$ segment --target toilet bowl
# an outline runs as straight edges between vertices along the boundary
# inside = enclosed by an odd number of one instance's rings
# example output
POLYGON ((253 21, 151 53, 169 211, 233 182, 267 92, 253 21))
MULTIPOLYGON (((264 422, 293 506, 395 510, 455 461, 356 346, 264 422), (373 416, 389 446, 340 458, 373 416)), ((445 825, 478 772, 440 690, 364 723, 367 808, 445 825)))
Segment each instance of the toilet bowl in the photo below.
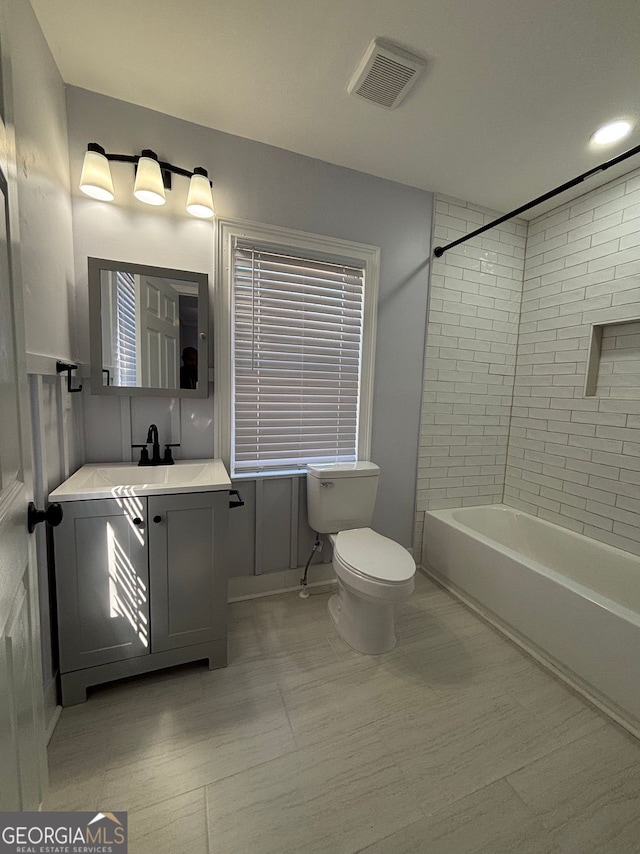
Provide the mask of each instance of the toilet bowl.
POLYGON ((338 633, 349 646, 362 654, 378 655, 389 651, 396 646, 396 638, 394 624, 394 604, 409 597, 414 589, 415 563, 408 551, 395 542, 377 533, 370 528, 359 528, 328 535, 334 549, 333 566, 338 582, 338 593, 331 597, 328 604, 329 613, 338 633))
POLYGON ((369 461, 309 464, 307 468, 307 496, 309 524, 315 532, 327 534, 333 546, 333 566, 338 582, 338 593, 329 600, 329 613, 339 634, 349 646, 361 653, 375 655, 387 652, 396 645, 393 604, 410 596, 414 588, 415 562, 407 550, 392 540, 372 530, 369 526, 373 517, 379 477, 379 466, 369 461))

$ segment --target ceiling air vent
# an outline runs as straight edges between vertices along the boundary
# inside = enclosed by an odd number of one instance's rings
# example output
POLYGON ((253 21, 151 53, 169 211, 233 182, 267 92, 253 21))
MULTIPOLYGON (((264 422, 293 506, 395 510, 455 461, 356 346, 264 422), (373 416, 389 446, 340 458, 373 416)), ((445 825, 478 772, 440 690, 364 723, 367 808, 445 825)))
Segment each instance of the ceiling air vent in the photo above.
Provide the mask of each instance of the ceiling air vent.
POLYGON ((426 61, 382 39, 373 39, 347 88, 347 92, 389 109, 397 107, 408 93, 426 66, 426 61))

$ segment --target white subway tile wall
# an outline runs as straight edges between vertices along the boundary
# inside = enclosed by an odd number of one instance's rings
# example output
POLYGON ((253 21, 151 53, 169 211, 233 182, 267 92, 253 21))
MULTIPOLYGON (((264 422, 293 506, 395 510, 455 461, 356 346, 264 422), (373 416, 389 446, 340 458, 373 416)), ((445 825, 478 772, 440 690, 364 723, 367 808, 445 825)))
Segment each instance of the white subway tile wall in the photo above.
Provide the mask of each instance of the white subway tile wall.
MULTIPOLYGON (((440 259, 432 258, 432 265, 419 455, 414 553, 419 558, 421 553, 424 510, 502 502, 511 405, 512 401, 526 234, 526 222, 511 220, 485 234, 449 251, 440 259)), ((495 219, 500 214, 465 202, 440 196, 435 199, 433 245, 440 245, 454 240, 495 219)))
POLYGON ((630 552, 640 554, 640 402, 638 370, 640 328, 610 326, 605 330, 597 394, 583 397, 591 323, 614 323, 640 317, 640 169, 558 208, 529 223, 513 405, 504 496, 505 503, 630 552))

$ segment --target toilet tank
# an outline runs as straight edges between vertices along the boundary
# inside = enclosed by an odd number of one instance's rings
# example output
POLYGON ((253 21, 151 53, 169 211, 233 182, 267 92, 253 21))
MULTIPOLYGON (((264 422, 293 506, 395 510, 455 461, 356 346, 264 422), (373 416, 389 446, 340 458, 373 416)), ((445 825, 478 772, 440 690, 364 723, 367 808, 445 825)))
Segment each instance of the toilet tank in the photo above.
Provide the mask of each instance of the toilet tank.
POLYGON ((312 464, 307 466, 307 496, 309 525, 315 531, 322 533, 334 533, 345 530, 370 526, 375 504, 379 475, 379 467, 371 462, 362 461, 349 463, 312 464))

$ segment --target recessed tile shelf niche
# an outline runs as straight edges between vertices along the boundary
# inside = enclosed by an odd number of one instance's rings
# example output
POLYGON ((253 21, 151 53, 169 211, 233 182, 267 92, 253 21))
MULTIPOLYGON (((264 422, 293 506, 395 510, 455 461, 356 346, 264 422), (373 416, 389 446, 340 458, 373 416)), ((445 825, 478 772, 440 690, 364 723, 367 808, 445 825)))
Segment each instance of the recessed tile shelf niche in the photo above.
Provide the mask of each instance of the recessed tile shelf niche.
POLYGON ((613 322, 592 325, 584 395, 610 399, 640 399, 640 317, 613 322))

